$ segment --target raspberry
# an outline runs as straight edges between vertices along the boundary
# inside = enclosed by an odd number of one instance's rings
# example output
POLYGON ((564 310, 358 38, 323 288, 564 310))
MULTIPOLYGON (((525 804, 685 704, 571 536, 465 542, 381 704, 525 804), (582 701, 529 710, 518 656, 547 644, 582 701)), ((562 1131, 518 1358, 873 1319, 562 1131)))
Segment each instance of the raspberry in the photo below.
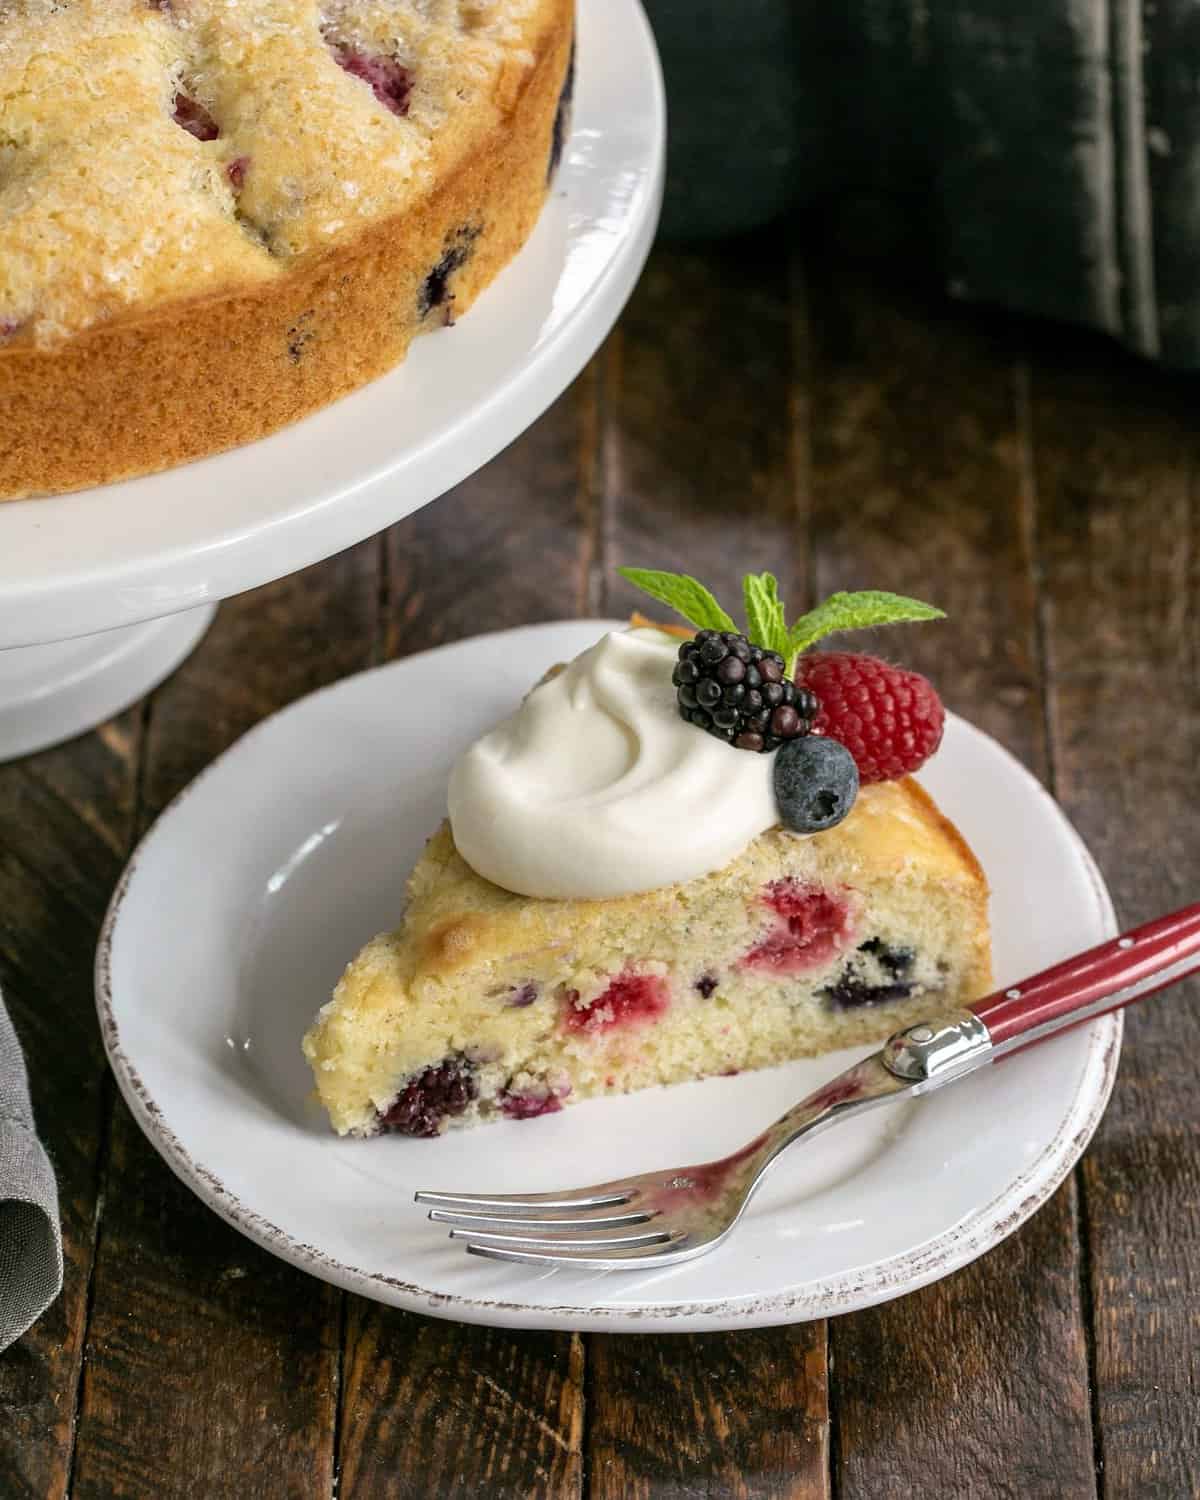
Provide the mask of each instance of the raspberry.
POLYGON ((752 644, 743 634, 705 629, 681 646, 672 679, 681 717, 737 748, 759 753, 775 750, 783 742, 808 734, 816 706, 815 700, 786 679, 783 657, 752 644))
POLYGON ((219 127, 205 106, 192 97, 180 92, 175 95, 173 106, 173 118, 176 123, 199 141, 206 142, 217 138, 220 134, 219 127))
POLYGON ((412 72, 391 57, 366 53, 350 47, 333 49, 335 60, 344 71, 368 84, 378 101, 393 114, 402 117, 408 114, 413 83, 412 72))
POLYGON ((863 784, 898 778, 917 770, 939 748, 944 728, 944 708, 928 679, 869 655, 854 653, 822 653, 800 658, 795 676, 797 686, 809 689, 820 702, 812 732, 838 740, 852 752, 863 784))
POLYGON ((578 990, 566 991, 563 1024, 566 1030, 594 1033, 655 1019, 670 1007, 670 993, 665 980, 655 975, 641 975, 628 970, 613 977, 607 987, 583 1008, 578 1006, 578 990))
POLYGON ((852 934, 855 918, 846 893, 792 877, 785 877, 769 883, 760 894, 760 899, 776 915, 776 919, 756 944, 740 961, 740 967, 760 969, 779 974, 799 974, 821 967, 845 947, 852 934))

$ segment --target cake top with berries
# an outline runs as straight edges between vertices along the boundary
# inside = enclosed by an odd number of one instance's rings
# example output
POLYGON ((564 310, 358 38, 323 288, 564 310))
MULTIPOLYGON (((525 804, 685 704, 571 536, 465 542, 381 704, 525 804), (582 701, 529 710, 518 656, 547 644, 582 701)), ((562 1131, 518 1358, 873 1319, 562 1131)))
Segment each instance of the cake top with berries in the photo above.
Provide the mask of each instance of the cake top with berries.
POLYGON ((409 212, 495 128, 532 66, 555 5, 547 0, 6 0, 0 6, 0 341, 49 348, 93 323, 270 280, 294 263, 352 239, 368 225, 409 212))
POLYGON ((516 712, 473 745, 452 769, 448 811, 456 849, 473 871, 503 890, 550 900, 608 899, 684 882, 718 870, 776 824, 795 834, 821 834, 844 820, 862 784, 898 779, 919 768, 940 743, 945 713, 935 691, 924 677, 857 652, 806 654, 812 645, 834 631, 941 616, 928 604, 881 592, 835 595, 787 627, 773 576, 748 574, 744 584, 747 626, 741 631, 708 591, 690 577, 623 568, 623 575, 683 615, 695 629, 641 627, 610 633, 532 691, 516 712))

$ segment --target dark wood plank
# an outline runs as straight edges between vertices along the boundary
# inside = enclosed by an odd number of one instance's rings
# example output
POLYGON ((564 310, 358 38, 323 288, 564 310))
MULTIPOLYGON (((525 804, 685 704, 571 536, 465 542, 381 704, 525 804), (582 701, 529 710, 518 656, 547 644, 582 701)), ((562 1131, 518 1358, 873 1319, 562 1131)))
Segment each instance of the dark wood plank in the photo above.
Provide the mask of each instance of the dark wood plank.
MULTIPOLYGON (((339 1459, 341 1500, 392 1500, 436 1494, 440 1500, 472 1500, 479 1496, 571 1500, 582 1492, 583 1348, 578 1336, 517 1333, 437 1322, 351 1298, 339 1459)), ((595 513, 597 373, 593 368, 495 462, 441 500, 391 529, 387 537, 389 568, 388 653, 397 656, 482 631, 585 613, 591 518, 595 513)))
MULTIPOLYGON (((1004 334, 946 309, 872 286, 834 245, 813 267, 813 529, 818 589, 882 586, 936 602, 951 615, 947 624, 899 628, 845 644, 877 649, 929 674, 951 707, 981 725, 1044 776, 1046 764, 1021 426, 1023 375, 1004 334)), ((1073 1189, 1069 1184, 1031 1223, 982 1262, 901 1301, 838 1320, 832 1327, 837 1490, 844 1500, 890 1494, 1089 1497, 1095 1492, 1073 1189)))
MULTIPOLYGON (((1049 345, 1034 370, 1033 396, 1041 554, 1044 559, 1048 647, 1054 666, 1050 703, 1058 793, 1108 878, 1123 921, 1132 924, 1200 897, 1200 806, 1196 796, 1200 746, 1200 523, 1194 383, 1155 373, 1085 339, 1049 345)), ((1105 1494, 1143 1497, 1194 1495, 1200 1470, 1200 1103, 1194 1063, 1200 1043, 1200 988, 1194 980, 1127 1013, 1126 1045, 1112 1104, 1084 1164, 1084 1213, 1096 1336, 1095 1383, 1105 1494)))
POLYGON ((376 1500, 418 1500, 486 1496, 490 1500, 564 1500, 581 1494, 585 1351, 581 1336, 464 1327, 382 1308, 351 1298, 345 1374, 345 1421, 339 1494, 376 1500))
MULTIPOLYGON (((654 608, 613 576, 620 563, 688 571, 709 584, 734 616, 741 615, 740 578, 745 571, 772 570, 795 613, 807 603, 807 394, 801 347, 794 340, 789 259, 777 238, 764 235, 704 252, 657 249, 614 337, 606 365, 603 450, 605 503, 599 603, 607 614, 654 608)), ((686 1495, 824 1497, 829 1493, 825 1324, 796 1328, 699 1337, 597 1336, 590 1341, 589 1491, 597 1500, 686 1495)))
POLYGON ((798 612, 804 607, 807 574, 806 501, 796 427, 807 394, 795 362, 788 259, 777 236, 762 235, 697 252, 656 249, 611 342, 606 371, 603 445, 605 509, 598 558, 604 586, 598 602, 606 612, 624 616, 632 607, 653 613, 653 604, 614 575, 619 564, 690 572, 710 586, 733 616, 741 614, 740 579, 745 571, 775 571, 786 602, 798 612))
POLYGON ((94 1249, 97 1197, 107 1089, 92 996, 92 955, 107 896, 115 882, 131 839, 141 717, 136 709, 107 725, 102 732, 0 769, 0 985, 25 1050, 37 1120, 58 1176, 66 1271, 63 1294, 44 1317, 0 1358, 0 1490, 8 1500, 57 1500, 66 1493, 73 1448, 76 1405, 94 1249))
POLYGON ((386 654, 392 658, 482 632, 587 613, 587 575, 593 551, 598 457, 597 444, 600 356, 528 431, 494 461, 449 494, 390 529, 387 536, 390 606, 386 622, 386 654))
POLYGON ((829 1431, 824 1323, 717 1334, 642 1336, 594 1335, 589 1341, 591 1404, 588 1440, 589 1494, 599 1500, 819 1500, 828 1495, 829 1431))
MULTIPOLYGON (((243 1497, 248 1494, 326 1497, 332 1492, 339 1363, 339 1294, 251 1245, 200 1204, 167 1169, 119 1102, 115 1108, 78 1432, 74 1496, 170 1496, 243 1497)), ((202 647, 152 699, 143 782, 143 817, 149 818, 208 761, 249 726, 288 700, 369 663, 378 637, 379 545, 372 541, 321 566, 226 604, 202 647)))

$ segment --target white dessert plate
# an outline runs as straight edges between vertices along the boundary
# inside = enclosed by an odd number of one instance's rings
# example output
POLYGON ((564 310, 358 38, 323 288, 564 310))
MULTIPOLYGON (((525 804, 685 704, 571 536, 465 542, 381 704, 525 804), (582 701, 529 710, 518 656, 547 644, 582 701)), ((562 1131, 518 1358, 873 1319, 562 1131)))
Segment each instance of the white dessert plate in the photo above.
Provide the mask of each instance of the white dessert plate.
POLYGON ((529 241, 456 326, 417 338, 405 362, 382 378, 281 432, 235 450, 161 473, 75 494, 0 504, 0 648, 18 648, 121 627, 209 604, 309 565, 367 537, 449 490, 514 440, 570 383, 609 331, 637 280, 657 226, 665 150, 665 102, 654 40, 638 0, 577 0, 578 65, 570 134, 545 208, 529 241))
MULTIPOLYGON (((855 1055, 846 1052, 767 1071, 581 1104, 536 1121, 499 1123, 430 1140, 338 1140, 314 1104, 299 1037, 360 943, 398 920, 405 878, 443 811, 448 766, 464 746, 505 713, 549 664, 578 654, 609 625, 578 621, 524 628, 454 644, 350 678, 300 701, 253 729, 175 800, 138 848, 113 899, 97 955, 97 995, 103 1037, 121 1089, 139 1124, 172 1168, 214 1211, 275 1254, 344 1288, 421 1313, 497 1325, 644 1331, 727 1328, 805 1320, 870 1305, 936 1280, 995 1246, 1043 1203, 1070 1170, 1101 1117, 1117 1066, 1122 1023, 1108 1016, 925 1098, 873 1112, 785 1155, 729 1244, 698 1260, 654 1271, 591 1273, 501 1265, 467 1255, 411 1201, 414 1189, 542 1191, 728 1154, 855 1055), (407 708, 443 700, 446 679, 458 686, 453 714, 407 708)), ((1111 903, 1086 849, 1047 793, 1004 749, 965 721, 950 717, 944 745, 921 778, 975 848, 992 882, 997 978, 1010 982, 1116 932, 1111 903)))

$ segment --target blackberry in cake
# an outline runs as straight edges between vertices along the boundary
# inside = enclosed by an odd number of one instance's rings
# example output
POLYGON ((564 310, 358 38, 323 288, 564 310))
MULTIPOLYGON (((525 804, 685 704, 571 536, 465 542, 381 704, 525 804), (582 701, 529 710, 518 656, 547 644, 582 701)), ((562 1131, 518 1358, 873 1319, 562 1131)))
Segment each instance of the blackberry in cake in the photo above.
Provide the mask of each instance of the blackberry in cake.
POLYGON ((165 467, 255 439, 315 410, 396 365, 417 333, 454 321, 525 241, 546 198, 548 165, 562 149, 573 32, 572 0, 113 0, 6 0, 0 17, 0 499, 74 489, 165 467))
MULTIPOLYGON (((412 874, 401 926, 369 943, 351 963, 303 1042, 320 1098, 336 1131, 363 1136, 389 1131, 421 1137, 492 1119, 532 1119, 584 1099, 750 1069, 880 1040, 907 1024, 987 992, 991 982, 986 880, 969 846, 910 775, 941 737, 941 707, 926 680, 896 672, 894 700, 885 663, 873 669, 871 693, 808 703, 799 730, 773 752, 724 738, 692 719, 692 674, 677 671, 700 648, 714 667, 724 653, 741 661, 747 637, 691 601, 704 629, 675 635, 645 628, 610 634, 566 667, 553 670, 509 720, 467 752, 451 776, 450 818, 433 837, 412 874), (864 769, 831 733, 840 714, 853 735, 864 769), (810 753, 805 744, 816 721, 826 726, 810 753)), ((869 617, 926 618, 876 594, 872 606, 831 605, 815 634, 869 617)), ((759 632, 787 663, 793 636, 759 622, 759 632)))

